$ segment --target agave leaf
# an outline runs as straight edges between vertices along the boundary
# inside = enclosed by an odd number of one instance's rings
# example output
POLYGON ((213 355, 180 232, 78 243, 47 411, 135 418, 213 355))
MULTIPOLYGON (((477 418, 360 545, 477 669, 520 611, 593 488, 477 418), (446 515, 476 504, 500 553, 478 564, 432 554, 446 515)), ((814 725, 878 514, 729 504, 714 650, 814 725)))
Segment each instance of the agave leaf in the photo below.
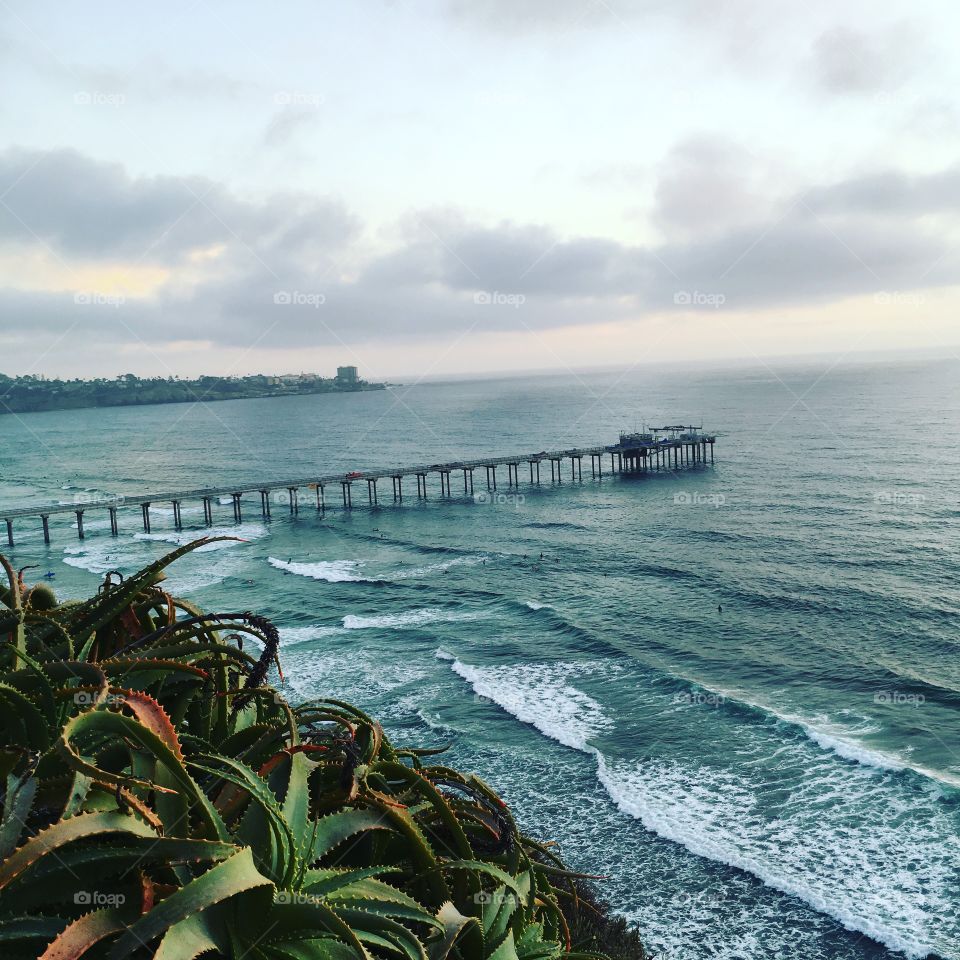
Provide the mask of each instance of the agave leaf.
POLYGON ((437 914, 437 918, 443 931, 442 937, 438 940, 431 942, 428 946, 429 960, 446 960, 455 943, 462 933, 468 926, 477 924, 476 918, 465 916, 459 912, 452 902, 447 901, 442 905, 437 914))
POLYGON ((239 839, 252 847, 259 867, 280 887, 286 888, 292 879, 295 863, 296 842, 270 788, 254 771, 233 759, 220 755, 208 755, 203 758, 217 766, 210 766, 193 762, 189 764, 192 768, 227 781, 244 790, 255 804, 248 806, 238 832, 239 839))
POLYGON ((56 823, 29 839, 0 865, 0 889, 2 889, 45 855, 50 854, 69 843, 88 836, 97 836, 104 833, 123 833, 152 838, 156 837, 155 831, 137 818, 123 813, 101 813, 83 814, 56 823))
POLYGON ((224 919, 215 907, 190 916, 168 927, 152 960, 192 960, 202 954, 211 951, 216 951, 225 956, 230 955, 230 939, 224 927, 224 919))
POLYGON ((313 894, 321 897, 330 895, 356 881, 385 874, 398 872, 398 868, 391 866, 374 866, 364 868, 352 869, 309 869, 305 871, 301 888, 304 892, 313 894))
POLYGON ((315 829, 313 840, 307 862, 314 863, 328 855, 344 841, 366 830, 389 829, 390 825, 386 817, 380 811, 349 808, 326 816, 314 821, 315 829))
POLYGON ((123 930, 131 915, 131 911, 120 908, 109 908, 89 913, 70 923, 49 945, 38 960, 77 960, 98 943, 123 930))
POLYGON ((65 726, 58 745, 61 754, 72 769, 78 770, 98 782, 124 786, 134 785, 149 789, 170 789, 134 776, 119 775, 99 768, 85 760, 73 747, 71 742, 74 737, 87 733, 104 737, 113 736, 131 743, 164 767, 176 783, 177 787, 197 810, 205 823, 205 836, 209 839, 229 840, 229 836, 226 828, 212 804, 190 776, 177 756, 159 736, 136 719, 106 710, 95 709, 75 716, 65 726))
POLYGON ((23 831, 36 793, 37 779, 28 773, 20 777, 10 773, 6 780, 6 788, 3 806, 3 816, 0 822, 0 860, 4 859, 14 850, 23 831))
POLYGON ((37 752, 43 752, 49 747, 50 739, 47 719, 33 701, 18 690, 8 684, 0 682, 0 730, 10 736, 10 741, 18 746, 37 752))
POLYGON ((245 847, 228 859, 217 864, 158 903, 146 914, 131 924, 113 946, 109 955, 112 960, 121 960, 141 944, 149 942, 165 933, 176 923, 203 912, 214 905, 261 888, 265 891, 272 883, 255 868, 251 849, 245 847))
POLYGON ((493 864, 487 862, 474 860, 446 861, 442 865, 443 870, 467 870, 485 874, 498 880, 505 885, 519 897, 522 897, 522 891, 515 877, 493 864))
POLYGON ((368 940, 379 943, 385 939, 397 949, 409 960, 427 960, 426 952, 423 944, 417 936, 405 926, 393 919, 363 910, 353 909, 338 909, 338 913, 343 920, 348 923, 361 941, 368 940))

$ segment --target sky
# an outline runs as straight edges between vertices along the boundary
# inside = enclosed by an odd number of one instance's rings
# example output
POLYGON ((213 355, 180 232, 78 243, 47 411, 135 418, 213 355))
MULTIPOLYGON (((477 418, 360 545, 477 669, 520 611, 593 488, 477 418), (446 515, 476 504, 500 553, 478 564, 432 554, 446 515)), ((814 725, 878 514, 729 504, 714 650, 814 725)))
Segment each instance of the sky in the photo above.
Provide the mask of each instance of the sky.
POLYGON ((0 1, 0 373, 73 377, 320 372, 353 363, 370 379, 783 355, 924 349, 960 354, 960 100, 960 8, 947 0, 378 0, 132 4, 0 1))

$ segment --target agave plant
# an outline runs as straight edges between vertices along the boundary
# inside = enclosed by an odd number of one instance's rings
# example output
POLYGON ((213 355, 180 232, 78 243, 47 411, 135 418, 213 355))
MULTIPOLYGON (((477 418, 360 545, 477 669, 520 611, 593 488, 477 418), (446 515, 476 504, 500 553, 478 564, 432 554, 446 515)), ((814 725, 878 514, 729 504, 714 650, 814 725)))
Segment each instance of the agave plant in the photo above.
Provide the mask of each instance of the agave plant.
POLYGON ((155 957, 161 960, 190 960, 201 955, 254 960, 387 960, 529 960, 597 956, 596 909, 580 896, 579 881, 547 846, 523 835, 503 802, 484 781, 432 762, 434 751, 396 749, 373 719, 346 703, 328 699, 292 707, 267 679, 272 663, 279 669, 277 631, 269 621, 251 613, 207 614, 163 590, 164 567, 210 538, 181 547, 129 579, 108 575, 95 598, 60 605, 46 586, 29 589, 1 556, 8 583, 0 602, 0 789, 0 956, 6 958, 155 957))

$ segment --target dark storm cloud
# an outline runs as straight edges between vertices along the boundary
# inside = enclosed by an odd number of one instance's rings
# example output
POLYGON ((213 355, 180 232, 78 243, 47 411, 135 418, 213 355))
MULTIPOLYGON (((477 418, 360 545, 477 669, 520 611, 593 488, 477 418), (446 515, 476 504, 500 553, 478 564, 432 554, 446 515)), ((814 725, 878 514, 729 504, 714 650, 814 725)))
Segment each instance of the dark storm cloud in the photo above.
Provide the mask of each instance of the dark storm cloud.
MULTIPOLYGON (((314 199, 279 196, 259 204, 239 199, 219 184, 178 178, 130 179, 118 168, 66 152, 38 157, 10 153, 1 159, 4 180, 21 177, 6 198, 60 257, 172 266, 172 280, 150 298, 118 300, 94 291, 35 293, 10 288, 0 291, 0 337, 81 330, 87 342, 110 344, 210 341, 224 346, 297 347, 381 339, 414 340, 467 332, 524 331, 612 321, 678 309, 709 309, 690 295, 722 295, 728 311, 815 304, 885 290, 933 287, 955 281, 958 259, 942 229, 935 230, 921 218, 943 192, 957 186, 957 171, 907 179, 890 171, 779 199, 757 222, 741 222, 726 209, 712 229, 696 230, 674 192, 665 207, 683 226, 658 244, 639 246, 593 237, 563 237, 543 226, 508 223, 482 227, 449 210, 408 216, 401 226, 402 241, 392 251, 361 257, 358 225, 338 206, 314 199), (224 247, 216 259, 189 263, 190 281, 179 278, 177 265, 213 243, 224 247), (189 204, 196 193, 203 193, 211 210, 189 204)), ((7 249, 40 248, 34 236, 6 217, 0 221, 7 249)))

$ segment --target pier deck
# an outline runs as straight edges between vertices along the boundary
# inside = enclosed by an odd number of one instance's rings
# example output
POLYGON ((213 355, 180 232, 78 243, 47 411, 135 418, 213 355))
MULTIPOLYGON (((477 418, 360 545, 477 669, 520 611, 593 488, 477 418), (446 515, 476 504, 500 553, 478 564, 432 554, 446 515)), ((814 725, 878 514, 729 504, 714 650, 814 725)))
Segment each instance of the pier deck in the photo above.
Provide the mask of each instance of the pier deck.
POLYGON ((110 516, 111 535, 118 535, 118 510, 140 507, 143 530, 150 533, 152 504, 172 504, 175 529, 181 529, 181 504, 201 501, 206 525, 213 525, 213 503, 229 497, 235 522, 241 522, 244 494, 259 494, 262 515, 270 517, 272 493, 286 493, 291 513, 299 512, 299 490, 315 491, 317 509, 326 510, 325 488, 339 485, 344 509, 353 508, 352 485, 366 482, 369 505, 379 504, 377 482, 391 479, 394 503, 403 501, 403 479, 416 477, 418 499, 427 498, 427 478, 432 475, 440 477, 440 497, 451 497, 451 474, 462 472, 464 497, 474 493, 474 470, 484 469, 487 490, 498 490, 496 468, 507 467, 507 490, 520 486, 519 468, 522 463, 529 466, 529 484, 537 485, 541 483, 540 464, 549 462, 551 483, 563 483, 562 462, 570 460, 570 480, 582 481, 582 459, 590 456, 592 477, 603 477, 603 457, 610 455, 610 473, 628 473, 670 469, 713 463, 714 434, 701 434, 698 428, 666 427, 642 434, 622 434, 618 443, 488 458, 480 458, 347 473, 326 474, 235 485, 166 491, 145 495, 92 498, 72 503, 50 503, 14 508, 0 508, 0 516, 5 522, 8 546, 14 546, 14 520, 32 518, 40 519, 45 543, 50 543, 49 517, 62 514, 75 514, 78 537, 84 539, 83 515, 88 511, 106 510, 110 516))

